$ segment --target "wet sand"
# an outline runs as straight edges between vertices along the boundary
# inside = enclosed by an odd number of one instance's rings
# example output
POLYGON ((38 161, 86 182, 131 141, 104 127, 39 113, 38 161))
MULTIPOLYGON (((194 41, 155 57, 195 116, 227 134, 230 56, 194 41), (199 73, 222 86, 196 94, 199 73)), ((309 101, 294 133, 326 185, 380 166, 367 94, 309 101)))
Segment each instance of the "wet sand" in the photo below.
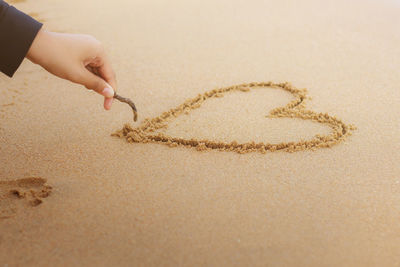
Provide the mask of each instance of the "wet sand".
MULTIPOLYGON (((394 1, 296 1, 292 0, 280 1, 104 1, 18 0, 16 6, 43 21, 49 30, 92 34, 105 44, 116 71, 121 95, 132 98, 139 112, 139 122, 133 123, 131 109, 124 104, 115 102, 111 111, 103 111, 101 98, 81 87, 52 76, 26 60, 12 80, 0 74, 0 202, 0 266, 205 266, 397 266, 400 252, 400 135, 400 74, 400 34, 398 30, 400 5, 394 1), (239 153, 166 146, 153 143, 130 143, 110 135, 128 123, 137 127, 146 118, 154 118, 207 91, 237 84, 267 81, 290 82, 297 88, 306 88, 311 99, 307 101, 307 109, 339 118, 346 124, 353 124, 358 128, 346 140, 327 148, 293 152, 239 153), (51 194, 30 205, 30 198, 18 197, 14 190, 21 187, 21 178, 35 177, 39 183, 23 183, 23 196, 31 190, 36 194, 51 186, 51 194)), ((221 98, 213 98, 198 108, 173 120, 163 132, 167 135, 187 139, 265 143, 297 142, 332 133, 330 126, 298 118, 268 118, 269 112, 294 100, 291 94, 282 90, 258 90, 249 92, 233 92, 221 98)))

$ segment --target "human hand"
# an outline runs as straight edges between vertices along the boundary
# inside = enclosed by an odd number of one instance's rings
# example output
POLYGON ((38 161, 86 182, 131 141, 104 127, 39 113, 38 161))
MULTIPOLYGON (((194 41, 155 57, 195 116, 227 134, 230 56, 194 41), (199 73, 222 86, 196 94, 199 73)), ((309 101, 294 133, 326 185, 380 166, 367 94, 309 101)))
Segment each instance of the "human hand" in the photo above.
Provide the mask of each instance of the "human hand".
POLYGON ((113 70, 101 43, 93 37, 88 35, 60 33, 51 32, 41 29, 38 33, 29 50, 26 57, 33 62, 40 65, 49 72, 61 78, 83 85, 88 89, 91 89, 104 96, 104 107, 107 111, 111 108, 114 92, 117 88, 116 78, 113 70))

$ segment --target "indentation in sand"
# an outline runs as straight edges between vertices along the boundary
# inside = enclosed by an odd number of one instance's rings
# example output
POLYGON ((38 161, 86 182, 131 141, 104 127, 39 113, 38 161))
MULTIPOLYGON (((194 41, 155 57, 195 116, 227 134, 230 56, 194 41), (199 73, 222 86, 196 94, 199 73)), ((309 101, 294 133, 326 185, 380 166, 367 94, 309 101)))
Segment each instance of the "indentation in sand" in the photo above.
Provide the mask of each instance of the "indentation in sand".
POLYGON ((29 207, 35 207, 39 205, 43 202, 43 199, 48 197, 51 193, 52 187, 46 184, 47 180, 39 177, 30 177, 15 180, 5 181, 0 181, 0 220, 3 219, 13 217, 17 213, 18 209, 29 207))
POLYGON ((353 125, 346 124, 339 119, 326 113, 318 113, 311 110, 307 110, 305 103, 309 97, 306 89, 298 89, 287 82, 283 83, 265 82, 254 82, 215 89, 201 94, 194 98, 189 99, 179 106, 161 114, 160 116, 150 119, 145 119, 138 127, 134 128, 127 124, 120 130, 111 135, 124 138, 131 143, 155 143, 167 145, 171 147, 182 146, 195 148, 200 151, 208 150, 231 151, 239 153, 259 152, 262 153, 280 151, 293 152, 297 151, 312 150, 324 147, 330 147, 343 141, 357 128, 353 125), (229 92, 238 91, 247 92, 257 88, 261 88, 282 89, 292 94, 296 98, 285 106, 276 108, 270 111, 268 118, 299 118, 305 120, 309 120, 329 126, 333 131, 327 135, 315 135, 313 139, 293 142, 270 143, 266 142, 255 142, 239 143, 236 141, 226 142, 204 139, 200 140, 195 138, 188 139, 169 136, 163 133, 156 133, 157 130, 168 127, 168 123, 173 119, 183 114, 188 114, 191 110, 199 108, 206 99, 222 97, 229 92))

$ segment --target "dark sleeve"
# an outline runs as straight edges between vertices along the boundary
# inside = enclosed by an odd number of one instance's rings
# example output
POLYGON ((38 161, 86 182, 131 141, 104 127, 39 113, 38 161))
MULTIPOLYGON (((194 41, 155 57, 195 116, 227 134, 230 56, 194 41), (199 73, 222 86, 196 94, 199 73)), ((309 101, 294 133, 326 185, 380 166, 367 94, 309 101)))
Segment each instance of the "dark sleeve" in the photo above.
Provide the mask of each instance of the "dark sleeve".
POLYGON ((31 17, 4 2, 5 1, 0 0, 0 71, 11 77, 19 67, 26 55, 35 37, 42 26, 42 24, 31 17))

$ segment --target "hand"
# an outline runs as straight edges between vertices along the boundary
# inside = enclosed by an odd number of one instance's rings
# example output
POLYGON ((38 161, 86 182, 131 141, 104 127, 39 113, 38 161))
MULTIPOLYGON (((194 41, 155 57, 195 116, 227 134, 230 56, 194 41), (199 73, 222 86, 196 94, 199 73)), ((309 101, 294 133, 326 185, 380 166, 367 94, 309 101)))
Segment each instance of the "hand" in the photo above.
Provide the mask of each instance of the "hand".
POLYGON ((38 33, 27 54, 27 58, 33 62, 40 65, 49 72, 61 78, 83 85, 88 89, 91 89, 104 96, 104 109, 109 110, 112 104, 114 93, 117 87, 115 74, 100 42, 93 37, 88 35, 78 34, 68 34, 51 32, 41 29, 38 33))

